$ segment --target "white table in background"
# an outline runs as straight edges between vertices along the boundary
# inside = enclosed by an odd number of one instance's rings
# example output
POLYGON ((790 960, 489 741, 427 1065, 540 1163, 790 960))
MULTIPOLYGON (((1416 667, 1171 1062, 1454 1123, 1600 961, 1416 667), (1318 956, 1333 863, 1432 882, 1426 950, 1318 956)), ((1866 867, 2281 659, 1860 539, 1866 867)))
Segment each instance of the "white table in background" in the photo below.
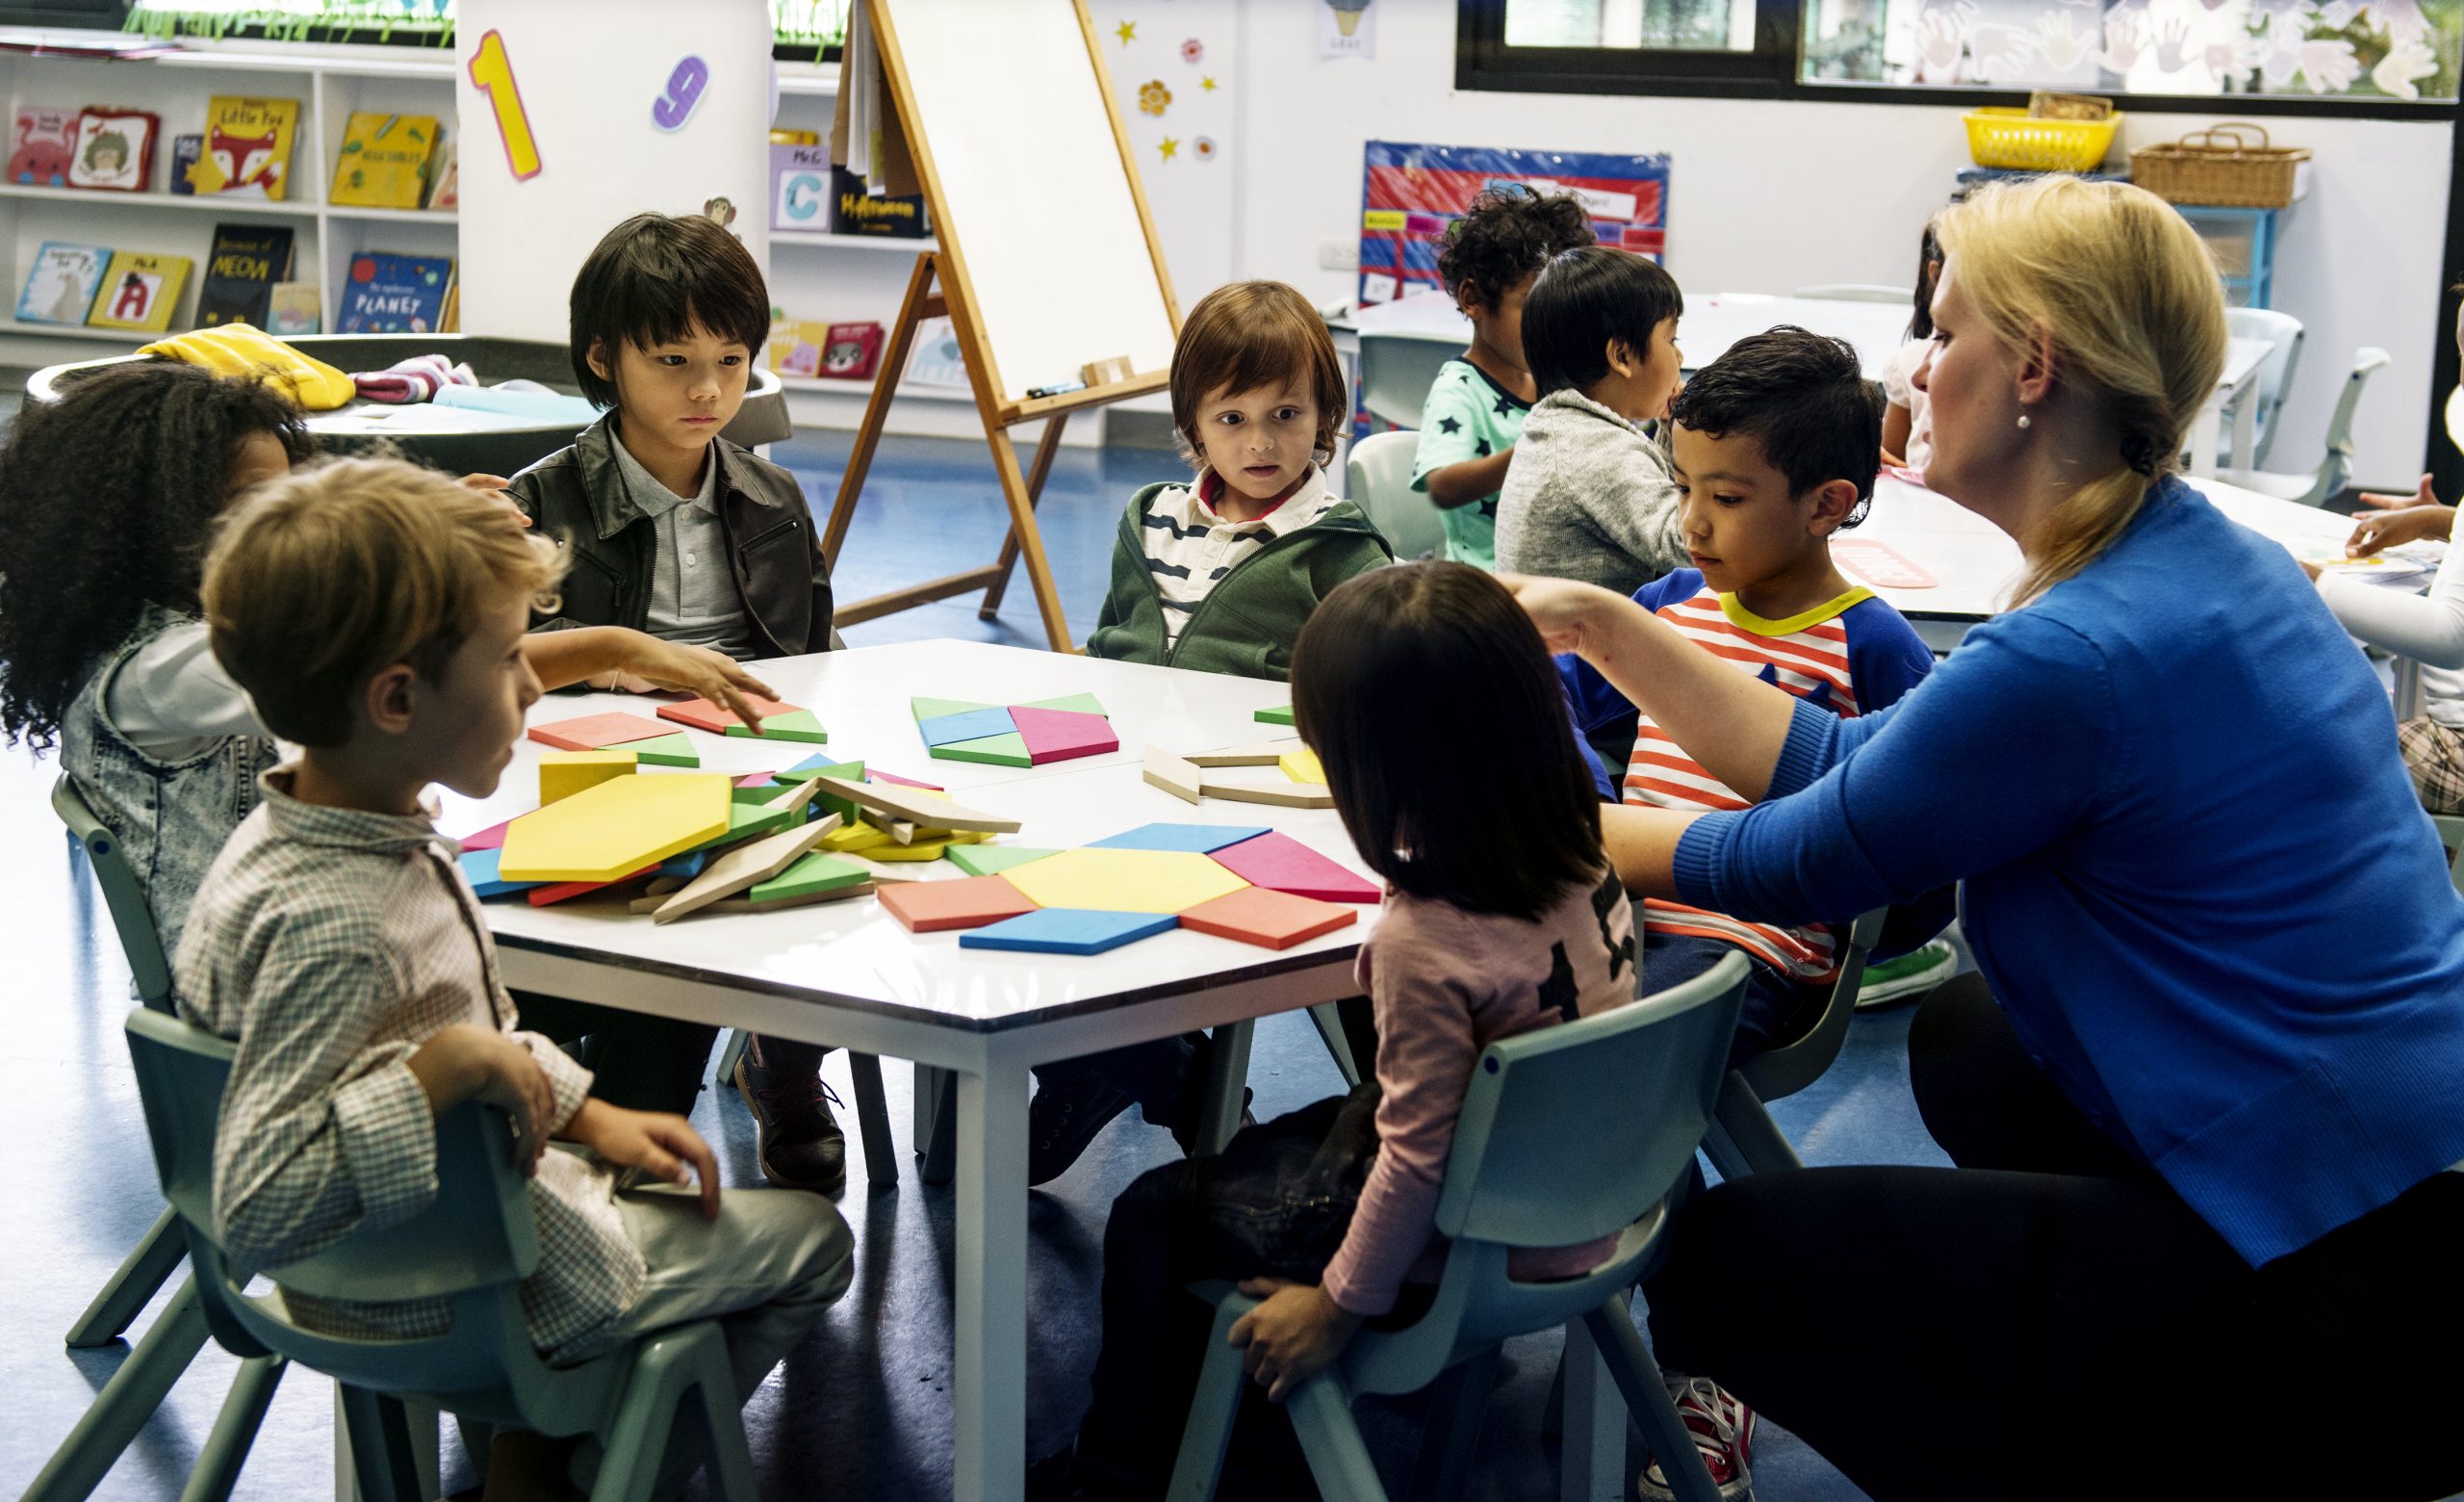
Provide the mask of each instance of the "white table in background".
POLYGON ((2233 424, 2231 468, 2244 471, 2253 466, 2258 407, 2256 385, 2258 372, 2273 347, 2270 341, 2236 337, 2229 339, 2223 369, 2214 397, 2202 406, 2194 423, 2189 441, 2191 474, 2201 477, 2215 477, 2224 413, 2231 412, 2233 424))
MULTIPOLYGON (((1359 923, 1279 953, 1183 930, 1091 958, 961 949, 956 933, 911 934, 869 898, 774 913, 731 915, 655 926, 608 904, 487 906, 508 986, 905 1059, 956 1074, 955 1495, 967 1500, 1014 1498, 1023 1485, 1027 1321, 1027 1112, 1031 1065, 1289 1011, 1352 995, 1352 959, 1376 912, 1363 905, 1359 923)), ((1290 701, 1283 685, 974 643, 918 642, 762 662, 755 668, 783 699, 813 709, 832 736, 826 747, 694 735, 706 770, 781 769, 817 751, 946 787, 967 804, 1024 821, 1003 843, 1064 849, 1155 820, 1271 826, 1360 871, 1336 814, 1216 801, 1195 808, 1143 783, 1139 760, 1144 743, 1193 751, 1290 734, 1253 720, 1254 711, 1290 701), (928 760, 907 707, 911 693, 1011 704, 1088 691, 1101 699, 1119 736, 1121 751, 1026 770, 928 760)), ((452 801, 443 826, 457 832, 478 829, 535 804, 537 744, 525 740, 494 798, 452 801)), ((530 714, 533 724, 622 708, 649 712, 645 700, 603 694, 548 697, 530 714)), ((1237 1117, 1238 1086, 1212 1101, 1224 1128, 1237 1117)), ((1625 1422, 1612 1401, 1594 1427, 1625 1422)))
MULTIPOLYGON (((1904 305, 1749 294, 1714 294, 1688 298, 1679 327, 1679 342, 1689 371, 1708 364, 1738 340, 1786 323, 1847 340, 1858 349, 1866 376, 1878 378, 1882 365, 1903 341, 1912 311, 1904 305)), ((1445 293, 1422 292, 1388 303, 1364 306, 1329 324, 1341 353, 1355 355, 1361 334, 1394 334, 1469 345, 1472 325, 1445 293)))

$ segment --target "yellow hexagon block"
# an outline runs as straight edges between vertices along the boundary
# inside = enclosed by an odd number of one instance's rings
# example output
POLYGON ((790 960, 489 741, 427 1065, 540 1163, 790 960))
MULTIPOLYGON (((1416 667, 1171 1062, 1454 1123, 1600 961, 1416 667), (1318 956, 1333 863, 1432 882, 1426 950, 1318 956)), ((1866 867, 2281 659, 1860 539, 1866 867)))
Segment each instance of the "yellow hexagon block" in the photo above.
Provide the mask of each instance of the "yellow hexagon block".
POLYGON ((731 779, 724 775, 651 773, 615 777, 513 820, 507 829, 500 862, 501 879, 542 882, 611 882, 727 834, 731 823, 731 779))
POLYGON ((1004 877, 1040 907, 1159 914, 1174 914, 1240 890, 1249 884, 1205 855, 1182 852, 1085 848, 1067 850, 1003 872, 1004 877))
POLYGON ((614 778, 633 774, 639 769, 634 751, 624 749, 602 749, 579 752, 550 752, 542 756, 539 764, 540 794, 542 805, 556 803, 576 793, 614 778))

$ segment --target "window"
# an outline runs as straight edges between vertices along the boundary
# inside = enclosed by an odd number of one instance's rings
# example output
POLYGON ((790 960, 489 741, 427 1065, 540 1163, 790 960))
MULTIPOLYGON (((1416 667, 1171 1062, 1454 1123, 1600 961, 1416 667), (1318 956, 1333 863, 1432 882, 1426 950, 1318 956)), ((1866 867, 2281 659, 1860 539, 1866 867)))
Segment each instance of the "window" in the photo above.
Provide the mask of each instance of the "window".
POLYGON ((2457 98, 2464 76, 2464 0, 1459 0, 1457 87, 1613 92, 1708 93, 1879 101, 1923 93, 2007 104, 2040 89, 2107 94, 2137 110, 2212 110, 2226 100, 2234 113, 2325 113, 2416 118, 2457 98))
MULTIPOLYGON (((454 0, 48 0, 55 9, 90 8, 110 14, 82 24, 117 26, 125 4, 128 28, 159 36, 250 36, 295 41, 389 41, 437 45, 450 40, 454 19, 454 0)), ((770 0, 778 55, 782 60, 821 61, 835 59, 851 0, 770 0)), ((13 8, 0 0, 0 12, 13 8)))

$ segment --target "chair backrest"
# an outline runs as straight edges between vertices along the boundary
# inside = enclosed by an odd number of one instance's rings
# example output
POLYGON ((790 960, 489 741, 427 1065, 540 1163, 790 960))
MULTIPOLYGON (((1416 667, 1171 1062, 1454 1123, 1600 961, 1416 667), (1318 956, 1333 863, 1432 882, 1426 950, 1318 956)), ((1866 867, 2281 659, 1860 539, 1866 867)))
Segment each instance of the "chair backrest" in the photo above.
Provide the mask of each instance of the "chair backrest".
POLYGON ((1445 538, 1437 508, 1425 495, 1413 490, 1410 483, 1419 435, 1411 430, 1373 434, 1353 444, 1347 462, 1347 493, 1387 539, 1399 560, 1407 561, 1443 549, 1445 538))
POLYGON ((1710 1121, 1748 969, 1744 955, 1732 952, 1700 976, 1614 1009, 1491 1044, 1478 1060, 1459 1116, 1435 1222, 1450 1237, 1519 1247, 1562 1247, 1620 1233, 1667 1197, 1686 1171, 1710 1121))
POLYGON ((236 1268, 215 1234, 213 1189, 216 1130, 236 1046, 165 1013, 139 1008, 125 1024, 139 1089, 166 1196, 182 1220, 208 1320, 228 1345, 235 1330, 250 1343, 361 1388, 383 1392, 493 1391, 521 1382, 539 1367, 520 1309, 518 1284, 537 1265, 538 1248, 526 1182, 512 1165, 510 1125, 500 1112, 469 1101, 436 1122, 437 1195, 424 1211, 378 1232, 355 1235, 270 1274, 282 1288, 321 1298, 384 1301, 445 1296, 452 1300, 452 1328, 435 1337, 362 1339, 314 1333, 294 1322, 279 1299, 247 1295, 248 1273, 236 1268))
POLYGON ((1796 288, 1794 296, 1800 298, 1884 303, 1894 303, 1913 308, 1913 288, 1875 284, 1819 284, 1796 288))
POLYGON ((1838 1055, 1856 1009, 1857 998, 1866 962, 1883 930, 1889 909, 1881 907, 1861 917, 1850 926, 1839 959, 1839 968, 1821 1016, 1804 1035, 1779 1047, 1761 1050, 1739 1066, 1740 1073, 1760 1102, 1767 1103, 1802 1090, 1823 1075, 1838 1055))
POLYGON ((1409 429, 1419 425, 1425 401, 1443 364, 1462 354, 1465 346, 1459 336, 1422 333, 1363 331, 1359 336, 1359 374, 1363 405, 1373 416, 1409 429))
MULTIPOLYGON (((2227 308, 2228 330, 2233 337, 2266 340, 2272 348, 2256 373, 2257 436, 2253 447, 2252 465, 2263 468, 2271 450, 2284 400, 2296 373, 2305 332, 2299 320, 2282 311, 2261 308, 2227 308)), ((2230 436, 2227 432, 2219 463, 2229 463, 2230 436)))
POLYGON ((2449 816, 2429 815, 2444 850, 2451 856, 2451 883, 2460 893, 2464 893, 2464 818, 2449 816))
POLYGON ((2318 507, 2340 493, 2351 478, 2353 447, 2350 427, 2361 395, 2372 374, 2393 362, 2385 350, 2367 346, 2357 351, 2352 368, 2342 388, 2328 424, 2324 453, 2310 488, 2296 500, 2301 504, 2318 507))
POLYGON ((170 1011, 171 972, 143 887, 123 853, 116 836, 104 824, 65 772, 56 779, 51 799, 56 814, 87 853, 127 959, 140 998, 149 1009, 170 1011))

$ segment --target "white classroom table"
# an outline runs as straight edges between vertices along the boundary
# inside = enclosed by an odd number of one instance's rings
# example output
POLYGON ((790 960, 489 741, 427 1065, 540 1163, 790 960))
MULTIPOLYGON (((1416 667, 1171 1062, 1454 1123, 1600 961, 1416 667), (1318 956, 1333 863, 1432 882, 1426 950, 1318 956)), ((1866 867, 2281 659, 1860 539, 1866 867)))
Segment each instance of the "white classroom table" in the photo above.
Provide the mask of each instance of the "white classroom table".
MULTIPOLYGON (((486 905, 507 986, 899 1058, 956 1075, 955 1495, 969 1502, 1015 1497, 1023 1487, 1028 1257, 1026 1157, 1029 1066, 1328 1002, 1354 994, 1352 959, 1377 910, 1362 905, 1358 923, 1280 952, 1181 930, 1091 958, 960 949, 957 933, 911 934, 868 897, 778 913, 713 916, 658 927, 609 903, 486 905)), ((1365 875, 1335 813, 1211 800, 1196 808, 1143 783, 1140 759, 1147 742, 1185 752, 1290 736, 1289 728, 1255 722, 1254 711, 1290 702, 1284 685, 977 643, 932 640, 754 663, 782 698, 814 710, 831 734, 826 747, 691 733, 707 771, 782 769, 818 751, 944 787, 969 806, 1024 820, 1002 843, 1066 848, 1155 820, 1272 826, 1365 875), (912 693, 1008 704, 1086 691, 1101 699, 1121 740, 1119 752, 1022 770, 928 759, 908 709, 912 693)), ((468 834, 535 806, 538 744, 524 739, 493 798, 449 800, 445 830, 468 834)), ((613 694, 546 696, 530 714, 533 724, 622 708, 650 713, 649 701, 613 694)), ((1226 1061, 1209 1100, 1219 1143, 1237 1118, 1245 1057, 1226 1061)), ((1615 1434, 1620 1463, 1625 1418, 1611 1389, 1569 1421, 1569 1433, 1615 1434)), ((1604 1461, 1600 1475, 1577 1474, 1567 1495, 1617 1496, 1623 1465, 1604 1461)), ((1578 1397, 1607 1385, 1597 1360, 1578 1364, 1578 1397)), ((962 874, 936 862, 911 868, 931 879, 962 874)), ((918 1108, 937 1091, 919 1067, 918 1108)))

